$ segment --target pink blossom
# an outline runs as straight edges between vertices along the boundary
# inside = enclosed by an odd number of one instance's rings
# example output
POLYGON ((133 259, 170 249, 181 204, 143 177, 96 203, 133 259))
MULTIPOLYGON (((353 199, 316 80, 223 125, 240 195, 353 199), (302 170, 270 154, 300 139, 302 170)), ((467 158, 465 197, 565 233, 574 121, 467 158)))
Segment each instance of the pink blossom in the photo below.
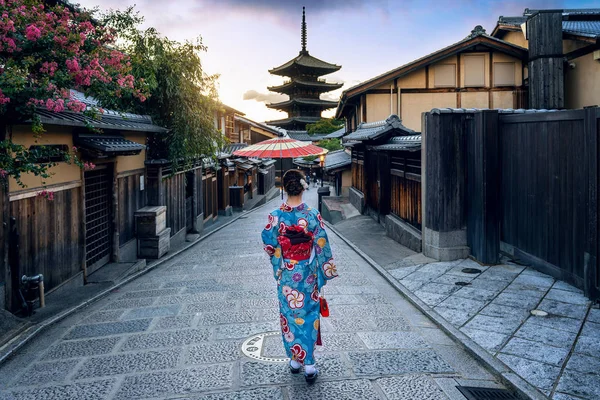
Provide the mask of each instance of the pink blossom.
POLYGON ((5 95, 4 94, 0 88, 0 105, 6 104, 10 102, 10 98, 5 95))
POLYGON ((66 60, 66 65, 69 72, 76 72, 80 70, 80 67, 77 59, 75 58, 71 59, 66 60))
POLYGON ((73 152, 77 152, 77 147, 75 146, 73 146, 72 149, 73 152))
POLYGON ((85 111, 87 107, 84 103, 77 100, 71 100, 67 105, 67 107, 71 110, 75 112, 81 112, 85 111))
POLYGON ((43 63, 41 69, 40 67, 40 72, 44 73, 48 73, 50 76, 54 76, 54 74, 58 68, 58 64, 56 62, 52 61, 53 62, 45 62, 43 63))
POLYGON ((33 24, 30 25, 26 27, 26 36, 28 40, 33 41, 37 41, 41 36, 41 32, 39 28, 38 28, 33 24))
POLYGON ((54 192, 48 191, 49 190, 44 190, 42 191, 37 193, 37 196, 45 198, 50 201, 54 200, 54 192))
POLYGON ((56 112, 60 112, 64 111, 65 107, 65 104, 63 99, 51 100, 53 99, 47 99, 45 104, 47 109, 50 111, 56 112))
POLYGON ((1 178, 5 178, 8 174, 8 172, 6 170, 2 169, 0 169, 0 176, 1 178))
POLYGON ((87 170, 91 170, 95 169, 96 165, 91 162, 85 162, 84 165, 84 169, 87 170))

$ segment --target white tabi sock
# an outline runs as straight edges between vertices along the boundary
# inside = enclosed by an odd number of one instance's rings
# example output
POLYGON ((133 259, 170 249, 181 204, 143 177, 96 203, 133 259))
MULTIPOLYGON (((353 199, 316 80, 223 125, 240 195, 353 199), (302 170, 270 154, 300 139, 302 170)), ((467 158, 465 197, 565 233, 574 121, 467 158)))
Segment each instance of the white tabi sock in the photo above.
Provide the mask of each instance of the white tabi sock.
POLYGON ((305 365, 305 374, 308 375, 313 375, 317 370, 314 364, 310 365, 305 365))
POLYGON ((290 366, 294 369, 300 369, 302 366, 302 364, 294 360, 291 360, 290 362, 290 366))

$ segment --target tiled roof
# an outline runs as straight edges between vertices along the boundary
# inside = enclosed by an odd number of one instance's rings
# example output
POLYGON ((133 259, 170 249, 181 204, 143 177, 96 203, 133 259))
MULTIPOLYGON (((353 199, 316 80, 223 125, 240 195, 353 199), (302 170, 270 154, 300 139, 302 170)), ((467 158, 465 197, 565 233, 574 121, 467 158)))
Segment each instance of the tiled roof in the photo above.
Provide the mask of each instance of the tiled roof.
POLYGON ((308 142, 316 142, 321 140, 325 138, 326 135, 318 134, 314 134, 310 135, 307 131, 296 131, 288 130, 287 133, 290 138, 301 141, 308 142))
POLYGON ((281 133, 277 127, 266 125, 268 124, 256 122, 245 117, 239 115, 235 115, 233 120, 243 123, 247 124, 251 126, 265 130, 275 135, 279 135, 281 133))
POLYGON ((267 104, 267 107, 272 108, 280 108, 290 106, 296 104, 319 106, 326 108, 333 108, 337 106, 337 101, 324 100, 320 99, 300 98, 292 99, 277 103, 273 103, 267 104))
POLYGON ((294 164, 304 167, 312 167, 310 166, 318 167, 320 162, 318 158, 312 161, 305 160, 304 158, 294 158, 293 161, 294 164))
POLYGON ((346 128, 344 127, 343 127, 338 130, 326 135, 324 138, 324 139, 341 138, 344 136, 346 132, 346 128))
POLYGON ((595 38, 600 37, 600 21, 563 21, 562 24, 564 33, 572 34, 574 35, 595 38))
POLYGON ((313 81, 307 80, 298 79, 294 79, 285 82, 281 85, 268 87, 267 90, 284 93, 290 89, 294 87, 309 87, 315 89, 321 89, 320 92, 334 90, 339 88, 344 85, 341 83, 329 83, 322 80, 313 81))
POLYGON ((327 154, 325 160, 325 165, 324 167, 325 171, 329 171, 345 167, 351 165, 351 155, 343 150, 337 150, 339 151, 334 151, 327 154))
POLYGON ((289 117, 291 118, 287 118, 278 120, 267 121, 266 123, 270 125, 274 125, 283 127, 284 126, 295 123, 296 122, 303 123, 305 124, 318 122, 321 118, 322 117, 289 117))
POLYGON ((233 154, 235 151, 239 150, 248 146, 248 144, 244 143, 232 143, 223 147, 222 152, 223 153, 229 154, 233 154))
POLYGON ((414 134, 416 135, 401 136, 397 136, 393 137, 387 142, 381 145, 375 146, 373 147, 378 150, 403 151, 417 151, 421 149, 421 144, 422 138, 421 134, 414 134))
POLYGON ((342 67, 334 64, 328 63, 310 55, 308 51, 304 52, 301 51, 298 56, 291 60, 281 65, 268 71, 272 74, 285 75, 291 69, 296 66, 318 70, 322 75, 330 73, 338 70, 342 67))
POLYGON ((392 132, 395 134, 411 135, 415 132, 402 125, 400 118, 396 115, 392 115, 385 120, 369 123, 362 123, 358 126, 357 130, 344 137, 344 142, 360 142, 374 140, 381 138, 387 134, 392 132))
POLYGON ((107 156, 130 155, 135 155, 140 153, 145 147, 144 145, 128 140, 121 136, 96 134, 80 134, 74 138, 74 144, 83 150, 99 155, 107 156))

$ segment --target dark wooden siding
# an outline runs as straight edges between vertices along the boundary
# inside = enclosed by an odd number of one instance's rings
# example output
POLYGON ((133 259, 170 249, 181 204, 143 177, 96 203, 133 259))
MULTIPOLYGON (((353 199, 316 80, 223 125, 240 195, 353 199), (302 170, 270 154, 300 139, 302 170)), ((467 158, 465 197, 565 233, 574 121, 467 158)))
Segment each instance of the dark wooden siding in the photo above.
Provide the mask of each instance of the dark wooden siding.
POLYGON ((352 149, 352 186, 364 194, 366 190, 365 185, 366 178, 365 171, 365 154, 364 150, 360 150, 352 149))
POLYGON ((186 228, 186 209, 185 200, 186 196, 185 175, 184 171, 164 178, 164 183, 165 199, 167 210, 167 227, 171 228, 171 236, 173 236, 182 229, 186 228))
POLYGON ((421 161, 420 152, 408 153, 410 152, 393 152, 391 159, 391 200, 390 205, 392 213, 413 226, 420 230, 421 228, 422 211, 421 194, 421 161))
POLYGON ((500 151, 502 204, 501 231, 501 240, 519 250, 544 262, 549 272, 582 287, 584 274, 587 232, 589 185, 590 176, 585 161, 588 147, 584 125, 584 110, 577 110, 560 113, 543 113, 532 115, 501 115, 500 151))
POLYGON ((79 273, 82 268, 84 253, 84 240, 83 217, 81 198, 81 187, 55 192, 53 201, 49 201, 41 197, 31 197, 11 202, 10 207, 11 216, 15 216, 20 237, 19 248, 20 274, 34 275, 40 273, 44 275, 45 286, 48 291, 79 273))
POLYGON ((146 205, 145 192, 140 190, 140 178, 145 172, 140 172, 135 174, 118 178, 118 201, 119 223, 119 245, 121 246, 135 238, 135 212, 146 205))
POLYGON ((6 299, 1 299, 0 298, 0 303, 2 303, 6 300, 6 308, 9 308, 13 305, 10 297, 12 292, 11 283, 9 282, 8 249, 8 236, 10 224, 8 212, 9 204, 5 187, 8 183, 2 178, 0 178, 0 286, 4 285, 5 289, 6 299))

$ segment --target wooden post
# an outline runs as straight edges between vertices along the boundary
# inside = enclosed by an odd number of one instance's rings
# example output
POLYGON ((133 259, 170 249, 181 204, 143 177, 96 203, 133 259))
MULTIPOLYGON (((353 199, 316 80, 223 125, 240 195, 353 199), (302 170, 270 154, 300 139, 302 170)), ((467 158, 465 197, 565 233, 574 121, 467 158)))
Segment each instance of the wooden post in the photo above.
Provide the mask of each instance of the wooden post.
POLYGON ((467 196, 466 200, 467 220, 467 242, 471 250, 471 254, 479 261, 485 264, 497 264, 499 259, 500 243, 500 193, 499 136, 499 113, 495 110, 485 110, 473 113, 473 122, 470 127, 467 138, 467 196))
POLYGON ((425 217, 423 227, 423 253, 430 257, 445 261, 465 258, 470 254, 467 245, 465 205, 466 187, 466 140, 465 125, 471 122, 473 114, 445 109, 434 109, 425 115, 425 158, 424 163, 426 176, 423 193, 424 211, 425 217))
POLYGON ((598 134, 600 134, 599 124, 600 116, 600 108, 590 108, 584 110, 584 126, 586 146, 586 153, 584 158, 588 175, 588 193, 587 230, 586 234, 587 240, 586 250, 584 254, 584 294, 591 299, 600 299, 600 269, 598 253, 598 242, 599 238, 598 225, 598 194, 600 177, 598 173, 598 134))

